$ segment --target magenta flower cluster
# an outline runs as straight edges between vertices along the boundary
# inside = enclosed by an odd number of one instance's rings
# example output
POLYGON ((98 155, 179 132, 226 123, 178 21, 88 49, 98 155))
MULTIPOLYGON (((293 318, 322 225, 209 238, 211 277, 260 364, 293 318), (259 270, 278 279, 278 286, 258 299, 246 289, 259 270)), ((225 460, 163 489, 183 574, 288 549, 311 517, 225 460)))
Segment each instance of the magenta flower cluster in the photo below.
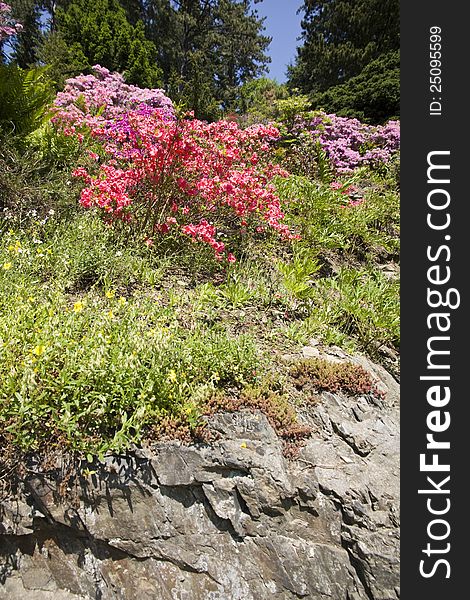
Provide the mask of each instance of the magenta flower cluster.
POLYGON ((59 131, 78 140, 83 149, 82 157, 72 174, 84 182, 79 201, 83 207, 98 210, 109 224, 124 223, 151 247, 156 237, 178 231, 196 242, 203 242, 212 248, 217 259, 234 263, 235 257, 229 250, 230 232, 251 230, 260 233, 272 229, 285 239, 298 239, 284 221, 284 214, 273 181, 276 176, 286 177, 289 173, 274 163, 273 142, 279 138, 279 131, 272 125, 255 125, 242 130, 236 123, 223 120, 209 123, 195 119, 191 112, 177 118, 171 102, 161 90, 145 90, 125 84, 121 75, 96 66, 92 75, 81 75, 68 81, 65 90, 56 96, 53 121, 59 131), (227 236, 227 245, 220 237, 227 236))
POLYGON ((167 119, 163 109, 156 109, 150 115, 139 110, 130 111, 109 126, 94 127, 90 136, 100 144, 105 154, 100 164, 98 155, 90 156, 96 161, 87 168, 78 166, 72 174, 84 181, 80 202, 84 208, 97 208, 109 222, 123 221, 146 236, 145 243, 150 246, 154 244, 154 237, 178 230, 193 240, 203 242, 213 248, 217 260, 235 261, 235 257, 220 238, 220 234, 227 235, 223 230, 246 230, 247 226, 260 232, 273 228, 285 239, 298 239, 283 222, 284 214, 272 180, 277 176, 286 177, 288 173, 270 160, 273 156, 272 141, 279 139, 279 132, 273 125, 255 125, 243 130, 236 123, 223 120, 209 123, 195 119, 189 114, 179 119, 167 119))
POLYGON ((343 117, 332 114, 321 113, 308 122, 299 120, 296 125, 297 131, 306 130, 311 135, 318 140, 325 151, 337 173, 349 173, 361 166, 367 165, 375 167, 381 164, 385 164, 400 150, 400 121, 390 121, 384 125, 374 126, 363 123, 356 119, 343 117))
POLYGON ((160 114, 165 113, 169 119, 174 118, 174 111, 172 102, 161 89, 143 89, 133 85, 126 84, 122 75, 118 73, 114 73, 96 64, 93 68, 93 74, 81 75, 67 80, 64 91, 59 93, 54 102, 54 122, 60 123, 66 133, 73 134, 78 127, 93 127, 110 124, 131 110, 138 109, 149 114, 157 108, 160 114))
POLYGON ((22 25, 14 20, 11 16, 11 6, 5 3, 0 2, 0 42, 13 35, 19 32, 23 29, 22 25))

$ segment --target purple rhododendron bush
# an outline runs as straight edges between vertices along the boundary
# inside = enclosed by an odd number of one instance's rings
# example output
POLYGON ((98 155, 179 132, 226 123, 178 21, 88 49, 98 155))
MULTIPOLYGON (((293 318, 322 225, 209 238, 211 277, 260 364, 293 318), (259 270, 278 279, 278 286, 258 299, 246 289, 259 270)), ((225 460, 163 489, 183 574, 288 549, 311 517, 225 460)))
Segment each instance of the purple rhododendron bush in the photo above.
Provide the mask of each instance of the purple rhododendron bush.
POLYGON ((342 117, 332 114, 324 114, 316 117, 309 122, 301 124, 314 139, 318 140, 325 151, 335 170, 340 173, 350 173, 361 166, 376 166, 387 164, 398 152, 400 145, 400 125, 398 121, 390 121, 384 125, 373 126, 362 123, 356 119, 342 117))
POLYGON ((298 116, 289 130, 289 134, 298 140, 294 146, 294 152, 302 158, 305 164, 303 170, 308 172, 308 167, 319 160, 319 151, 323 153, 332 172, 341 175, 347 175, 353 173, 362 167, 368 167, 372 169, 380 169, 388 164, 398 157, 400 146, 400 123, 396 120, 391 120, 382 125, 370 125, 353 118, 342 117, 318 111, 311 116, 298 116))
MULTIPOLYGON (((176 105, 163 89, 146 89, 126 82, 125 76, 95 64, 89 73, 70 78, 47 106, 47 118, 28 134, 2 133, 0 183, 2 187, 0 265, 1 314, 0 319, 0 437, 5 447, 44 452, 55 447, 93 456, 155 439, 207 440, 204 416, 216 410, 264 410, 291 454, 310 432, 296 417, 295 405, 313 400, 297 387, 280 357, 291 351, 294 356, 311 340, 370 355, 393 372, 398 372, 399 322, 398 318, 399 252, 398 185, 399 121, 374 126, 326 113, 299 114, 288 124, 280 119, 243 126, 230 117, 209 122, 176 105)), ((19 29, 2 3, 0 35, 12 37, 19 29)))

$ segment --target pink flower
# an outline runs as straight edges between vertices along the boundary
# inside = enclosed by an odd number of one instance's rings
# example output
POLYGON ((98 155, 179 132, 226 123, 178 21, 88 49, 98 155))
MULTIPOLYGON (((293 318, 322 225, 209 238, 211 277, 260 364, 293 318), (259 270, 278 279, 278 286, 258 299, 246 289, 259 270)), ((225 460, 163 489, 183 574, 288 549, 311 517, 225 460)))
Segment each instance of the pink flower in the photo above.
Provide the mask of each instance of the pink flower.
MULTIPOLYGON (((100 164, 76 168, 72 174, 83 179, 85 185, 80 197, 81 206, 101 210, 109 223, 120 220, 149 236, 168 233, 172 227, 196 242, 210 246, 218 260, 225 258, 230 263, 235 261, 234 255, 226 250, 235 222, 244 227, 250 222, 261 232, 272 229, 285 239, 298 239, 284 221, 284 211, 273 183, 275 177, 286 177, 288 173, 273 162, 272 143, 280 135, 273 125, 258 125, 243 129, 234 122, 223 120, 213 123, 187 118, 178 121, 163 108, 142 104, 135 106, 129 102, 129 93, 121 77, 96 67, 94 76, 78 76, 67 84, 71 87, 65 96, 59 94, 56 100, 58 112, 54 122, 65 133, 78 137, 87 134, 102 148, 99 155, 88 150, 88 155, 100 164), (85 90, 84 109, 78 112, 73 99, 85 90), (103 102, 107 105, 99 115, 94 113, 96 106, 103 102)), ((141 89, 138 97, 146 96, 141 89)))
POLYGON ((87 150, 87 153, 89 157, 93 160, 98 161, 99 159, 99 155, 96 153, 90 150, 87 150))

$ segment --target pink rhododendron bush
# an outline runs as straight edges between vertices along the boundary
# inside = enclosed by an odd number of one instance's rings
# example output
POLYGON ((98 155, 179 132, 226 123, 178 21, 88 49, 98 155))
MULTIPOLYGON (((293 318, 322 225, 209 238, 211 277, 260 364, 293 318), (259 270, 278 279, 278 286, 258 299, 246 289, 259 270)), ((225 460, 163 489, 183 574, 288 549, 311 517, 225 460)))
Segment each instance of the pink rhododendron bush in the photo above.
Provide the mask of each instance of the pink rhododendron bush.
POLYGON ((270 142, 278 136, 278 131, 272 126, 255 126, 242 131, 236 124, 223 121, 208 123, 192 118, 169 119, 165 110, 146 111, 141 108, 128 112, 110 124, 92 129, 92 136, 103 143, 104 159, 98 162, 95 169, 76 168, 73 175, 83 178, 85 186, 81 193, 80 203, 87 208, 97 207, 110 221, 117 220, 123 221, 146 238, 147 243, 151 246, 155 237, 176 229, 195 240, 211 245, 217 258, 225 257, 232 262, 234 258, 220 239, 220 233, 229 234, 248 226, 262 232, 265 228, 275 229, 285 238, 293 237, 287 226, 282 222, 284 215, 272 181, 274 177, 288 174, 270 161, 270 142))
POLYGON ((88 166, 78 166, 73 174, 84 182, 79 201, 83 207, 98 209, 109 223, 122 223, 152 246, 156 237, 178 231, 194 241, 206 243, 212 248, 217 259, 236 260, 221 236, 230 241, 230 235, 245 230, 261 232, 271 229, 288 239, 296 237, 283 221, 284 214, 272 180, 277 176, 286 177, 288 173, 272 162, 271 150, 273 141, 279 137, 279 131, 272 125, 257 125, 241 130, 236 123, 223 120, 213 123, 198 120, 188 114, 181 118, 176 117, 169 100, 158 90, 143 90, 124 84, 121 77, 95 67, 96 76, 81 76, 69 81, 66 90, 57 96, 54 122, 65 134, 94 141, 93 151, 88 148, 88 166))
POLYGON ((72 134, 82 127, 92 127, 111 121, 126 112, 143 104, 149 110, 158 108, 164 110, 170 118, 174 115, 173 104, 161 89, 143 89, 133 85, 126 84, 122 75, 118 73, 114 73, 96 64, 93 68, 93 74, 81 75, 67 80, 65 88, 62 92, 58 93, 54 103, 54 121, 62 127, 66 133, 72 134))

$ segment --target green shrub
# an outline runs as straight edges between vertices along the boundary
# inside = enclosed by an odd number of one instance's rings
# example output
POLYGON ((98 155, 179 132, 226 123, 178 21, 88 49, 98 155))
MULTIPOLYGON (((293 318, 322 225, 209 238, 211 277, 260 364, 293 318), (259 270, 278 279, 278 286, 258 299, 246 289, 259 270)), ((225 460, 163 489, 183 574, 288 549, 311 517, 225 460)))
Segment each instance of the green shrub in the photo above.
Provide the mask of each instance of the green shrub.
POLYGON ((248 336, 232 336, 222 328, 198 322, 189 328, 181 312, 182 299, 170 292, 159 298, 145 283, 149 271, 161 278, 161 260, 146 248, 120 247, 111 230, 91 214, 79 214, 72 220, 60 220, 53 216, 45 223, 32 219, 27 226, 3 232, 0 249, 0 427, 19 448, 33 449, 54 440, 71 449, 103 453, 108 449, 120 450, 139 440, 162 418, 185 418, 196 426, 204 401, 217 389, 238 389, 251 381, 259 358, 254 344, 248 336))
POLYGON ((329 113, 335 113, 339 116, 356 118, 364 122, 373 124, 384 123, 391 119, 400 117, 400 58, 399 51, 394 51, 382 55, 365 66, 359 75, 351 78, 345 83, 331 87, 324 92, 315 94, 310 98, 312 106, 317 109, 322 109, 329 113))
POLYGON ((4 65, 0 64, 0 133, 7 134, 12 134, 22 139, 42 125, 49 118, 48 110, 53 98, 53 83, 49 80, 47 67, 37 67, 26 71, 13 64, 4 65))
POLYGON ((314 255, 320 254, 324 257, 333 253, 338 260, 354 259, 364 263, 373 262, 377 259, 396 259, 399 249, 399 195, 376 176, 372 176, 367 170, 362 170, 342 184, 344 189, 354 184, 357 193, 363 197, 364 202, 357 206, 347 206, 347 196, 327 185, 312 181, 304 177, 293 177, 278 181, 277 186, 281 199, 288 204, 292 221, 300 231, 301 243, 314 255))

